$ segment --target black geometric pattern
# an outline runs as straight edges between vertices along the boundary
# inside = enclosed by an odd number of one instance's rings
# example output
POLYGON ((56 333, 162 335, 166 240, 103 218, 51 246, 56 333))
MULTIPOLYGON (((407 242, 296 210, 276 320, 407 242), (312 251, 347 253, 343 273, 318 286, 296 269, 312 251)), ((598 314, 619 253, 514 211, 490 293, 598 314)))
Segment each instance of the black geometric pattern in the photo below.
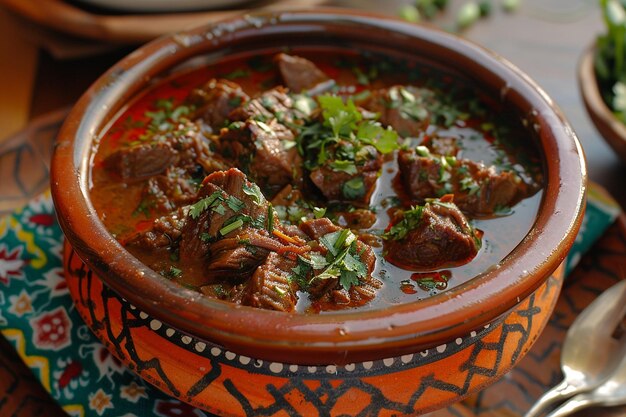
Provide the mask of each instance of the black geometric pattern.
MULTIPOLYGON (((450 394, 450 398, 467 396, 474 388, 475 380, 484 381, 497 376, 514 365, 523 354, 534 331, 535 319, 542 311, 533 293, 529 298, 524 309, 517 309, 514 313, 520 322, 509 322, 505 320, 493 324, 473 342, 468 360, 463 363, 458 370, 463 377, 461 383, 457 384, 439 379, 433 372, 416 381, 409 399, 403 403, 388 398, 382 389, 356 373, 330 376, 322 372, 317 374, 294 375, 279 387, 269 382, 264 388, 268 396, 273 399, 270 405, 256 405, 246 394, 248 384, 255 382, 227 379, 223 380, 224 389, 236 400, 248 416, 268 416, 279 414, 294 416, 301 415, 293 403, 294 398, 314 408, 319 415, 330 415, 339 402, 345 401, 344 396, 356 393, 365 398, 364 407, 357 415, 368 416, 383 413, 411 414, 420 409, 426 393, 435 390, 450 394), (480 358, 486 352, 494 353, 495 360, 489 365, 481 365, 480 358), (504 345, 515 342, 512 354, 508 354, 505 360, 504 345), (485 337, 493 333, 497 338, 494 342, 485 337), (305 382, 316 381, 314 390, 305 382)), ((104 315, 100 318, 96 317, 94 300, 88 298, 93 280, 97 279, 84 265, 68 274, 79 279, 79 302, 88 308, 87 322, 105 342, 110 350, 121 359, 132 363, 131 369, 145 377, 145 370, 155 371, 149 382, 183 400, 194 403, 194 399, 221 376, 223 366, 234 366, 236 361, 228 362, 219 356, 205 355, 211 359, 212 367, 185 393, 180 393, 163 370, 159 358, 138 358, 131 330, 140 327, 149 327, 150 318, 139 316, 139 312, 104 285, 100 295, 104 308, 104 315), (107 311, 110 303, 121 309, 123 329, 116 333, 113 329, 118 327, 109 323, 107 311)), ((551 278, 550 287, 557 287, 561 283, 555 278, 551 278)), ((72 252, 67 259, 69 268, 76 253, 72 252)), ((402 370, 410 369, 414 366, 404 364, 402 370)), ((373 374, 383 374, 385 369, 380 369, 373 374)), ((174 342, 178 338, 171 338, 167 340, 174 342)), ((249 378, 254 378, 252 370, 249 378)))

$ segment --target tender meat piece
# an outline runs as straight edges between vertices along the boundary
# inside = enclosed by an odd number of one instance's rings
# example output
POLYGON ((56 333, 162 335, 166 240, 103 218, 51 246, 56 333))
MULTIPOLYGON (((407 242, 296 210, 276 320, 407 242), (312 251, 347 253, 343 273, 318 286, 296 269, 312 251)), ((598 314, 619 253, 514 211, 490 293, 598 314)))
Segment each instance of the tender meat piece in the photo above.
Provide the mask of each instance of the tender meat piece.
POLYGON ((288 91, 283 87, 279 86, 272 89, 265 91, 259 96, 251 100, 232 111, 227 118, 232 121, 240 121, 244 122, 250 119, 265 122, 275 119, 279 122, 283 124, 289 125, 302 123, 302 120, 307 116, 295 107, 293 99, 288 95, 288 91))
POLYGON ((312 62, 307 59, 301 57, 280 53, 275 56, 274 60, 277 64, 282 77, 285 84, 292 92, 299 93, 303 91, 312 89, 318 85, 329 80, 328 76, 322 71, 312 62))
POLYGON ((467 220, 458 208, 452 201, 452 196, 448 195, 441 199, 430 202, 416 208, 399 213, 393 220, 393 225, 386 233, 384 247, 385 259, 392 263, 405 269, 420 270, 428 270, 443 267, 460 265, 468 262, 475 257, 481 246, 479 234, 469 224, 467 220))
POLYGON ((368 110, 379 114, 381 123, 387 126, 391 126, 401 137, 418 137, 428 126, 430 122, 430 115, 426 105, 427 101, 431 99, 429 91, 409 86, 394 86, 373 91, 368 100, 361 105, 368 110))
POLYGON ((201 87, 193 90, 188 97, 187 101, 195 107, 196 111, 190 116, 194 120, 200 118, 217 133, 225 124, 228 119, 228 115, 236 108, 249 101, 249 96, 243 91, 239 85, 231 81, 223 79, 212 79, 201 87))
MULTIPOLYGON (((324 310, 342 308, 361 305, 372 299, 375 295, 376 290, 382 286, 381 282, 371 276, 375 266, 376 258, 374 253, 371 247, 356 239, 354 254, 364 265, 367 271, 366 276, 360 280, 358 285, 352 285, 347 289, 342 287, 338 278, 314 279, 311 281, 307 290, 316 301, 317 308, 324 310)), ((321 218, 319 219, 307 220, 300 225, 300 229, 313 240, 318 240, 324 236, 341 230, 343 229, 335 225, 328 218, 321 218)), ((323 245, 318 248, 324 253, 323 245)))
POLYGON ((357 173, 352 174, 334 169, 332 166, 333 161, 329 161, 324 165, 311 171, 309 178, 328 200, 350 202, 357 204, 367 205, 374 188, 382 166, 383 160, 382 156, 373 146, 367 145, 359 153, 366 156, 363 160, 353 163, 357 173))
POLYGON ((295 139, 293 133, 283 125, 274 120, 267 123, 253 120, 249 120, 242 125, 224 131, 220 137, 220 146, 223 153, 229 157, 258 184, 271 195, 275 194, 284 187, 300 178, 301 158, 295 146, 295 139))
POLYGON ((241 279, 245 279, 263 262, 270 252, 266 247, 258 246, 249 243, 251 236, 257 237, 257 241, 268 246, 281 247, 275 241, 259 230, 248 227, 238 231, 233 232, 234 236, 222 239, 210 245, 208 251, 207 259, 205 263, 204 276, 207 281, 212 282, 237 277, 241 279))
POLYGON ((299 227, 310 239, 315 240, 319 240, 323 236, 330 233, 337 231, 342 229, 340 227, 332 223, 328 218, 322 217, 323 218, 309 220, 302 222, 299 227))
POLYGON ((142 207, 137 207, 140 212, 148 208, 155 209, 158 214, 173 210, 194 201, 197 191, 197 184, 209 173, 226 167, 222 158, 211 151, 209 141, 203 134, 197 124, 186 121, 181 121, 172 132, 165 134, 158 133, 143 139, 147 142, 135 145, 112 154, 104 161, 105 166, 116 175, 122 175, 128 181, 141 179, 147 180, 142 197, 142 207))
POLYGON ((126 148, 122 148, 116 151, 104 159, 103 163, 105 168, 110 172, 121 177, 124 180, 139 180, 163 173, 166 169, 177 161, 178 157, 178 153, 169 143, 153 143, 149 144, 142 144, 126 148))
POLYGON ((400 177, 409 196, 419 202, 423 202, 426 198, 430 198, 450 193, 455 195, 454 200, 456 204, 462 211, 475 216, 491 216, 499 209, 511 206, 529 193, 529 187, 516 173, 508 171, 498 172, 494 166, 488 166, 469 160, 446 157, 422 152, 422 156, 418 155, 415 150, 405 150, 398 153, 398 161, 400 177))
POLYGON ((366 304, 375 297, 377 290, 381 288, 383 284, 380 280, 374 278, 370 275, 366 279, 361 281, 360 285, 352 285, 349 290, 339 286, 335 287, 324 293, 324 295, 315 301, 315 307, 323 311, 358 307, 366 304))
POLYGON ((246 219, 257 219, 264 218, 267 213, 267 203, 261 194, 259 201, 255 201, 252 196, 245 193, 244 189, 254 189, 254 185, 248 181, 242 172, 234 168, 227 171, 218 171, 206 177, 202 183, 197 202, 193 205, 202 209, 204 200, 206 207, 197 214, 192 205, 189 216, 182 230, 182 239, 180 245, 180 257, 182 261, 190 261, 200 259, 207 256, 210 243, 221 238, 220 230, 236 215, 246 219))
POLYGON ((233 301, 245 305, 266 309, 288 312, 293 312, 297 303, 296 288, 290 279, 291 271, 297 264, 295 260, 279 255, 275 252, 271 252, 267 257, 264 263, 258 267, 246 285, 244 290, 240 292, 233 301))
MULTIPOLYGON (((282 250, 283 245, 267 232, 267 224, 269 205, 255 184, 249 182, 241 171, 233 168, 227 171, 218 171, 206 177, 202 184, 197 202, 189 208, 189 214, 181 231, 179 250, 180 263, 185 265, 186 274, 194 277, 194 282, 199 282, 201 277, 204 284, 231 279, 242 280, 251 274, 257 266, 262 263, 270 251, 282 250)), ((278 220, 274 218, 273 226, 278 227, 278 220)))
POLYGON ((138 233, 130 238, 125 242, 120 242, 126 246, 139 246, 146 249, 154 249, 168 247, 172 247, 175 241, 180 237, 182 228, 188 211, 186 208, 179 208, 172 213, 154 220, 152 226, 147 230, 138 233))
POLYGON ((190 174, 189 170, 174 166, 167 169, 164 174, 155 176, 149 179, 144 194, 144 201, 159 212, 164 212, 173 210, 179 207, 191 204, 197 198, 197 184, 199 180, 205 173, 201 166, 197 166, 195 175, 190 174))

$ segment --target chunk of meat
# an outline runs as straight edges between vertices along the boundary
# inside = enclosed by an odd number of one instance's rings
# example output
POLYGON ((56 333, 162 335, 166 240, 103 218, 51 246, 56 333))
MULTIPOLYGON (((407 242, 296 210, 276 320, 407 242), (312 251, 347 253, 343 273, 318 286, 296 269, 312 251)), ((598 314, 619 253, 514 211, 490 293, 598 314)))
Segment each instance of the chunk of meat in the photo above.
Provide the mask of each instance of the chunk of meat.
POLYGON ((246 305, 260 308, 286 312, 293 312, 297 303, 296 288, 290 277, 291 271, 296 265, 296 261, 287 257, 279 255, 275 252, 271 252, 267 257, 264 263, 257 268, 245 287, 233 301, 246 305))
POLYGON ((409 196, 419 202, 423 202, 427 198, 449 194, 454 194, 454 200, 456 204, 462 211, 472 215, 481 216, 488 216, 492 215, 504 207, 510 207, 529 193, 529 187, 516 173, 509 171, 498 172, 494 166, 487 166, 470 160, 431 154, 422 150, 420 156, 414 149, 400 151, 398 155, 398 161, 400 177, 409 196))
POLYGON ((367 205, 369 201, 382 167, 383 160, 382 156, 371 144, 363 147, 359 153, 363 159, 353 162, 354 173, 349 173, 343 170, 339 170, 333 167, 334 161, 330 160, 323 165, 311 171, 309 178, 329 201, 336 201, 351 202, 356 204, 367 205))
POLYGON ((411 86, 400 86, 398 85, 373 91, 369 98, 361 105, 368 110, 379 114, 379 120, 383 125, 390 126, 402 137, 417 137, 424 132, 430 123, 430 115, 426 103, 433 99, 431 91, 411 86))
POLYGON ((307 59, 301 57, 289 55, 284 53, 280 53, 275 56, 274 60, 277 64, 283 80, 286 86, 292 91, 296 93, 312 89, 318 85, 329 80, 328 76, 313 63, 307 59))
POLYGON ((197 202, 193 205, 199 210, 190 209, 190 214, 182 231, 182 238, 180 250, 181 260, 204 257, 207 252, 210 242, 218 240, 222 237, 220 232, 227 222, 239 216, 246 225, 253 219, 259 220, 267 215, 267 200, 259 193, 256 201, 253 196, 246 194, 246 190, 253 190, 256 186, 248 181, 243 173, 237 169, 233 168, 227 171, 218 171, 206 177, 202 183, 197 202))
POLYGON ((195 110, 191 116, 191 119, 201 119, 217 133, 225 125, 228 120, 228 115, 235 109, 248 101, 249 97, 241 88, 238 84, 228 80, 222 79, 212 79, 202 86, 193 90, 190 94, 187 101, 195 107, 195 110))
POLYGON ((315 240, 319 240, 323 236, 336 231, 341 230, 341 228, 330 221, 328 218, 322 217, 323 218, 309 220, 302 222, 299 227, 309 238, 315 240))
POLYGON ((392 225, 385 234, 384 251, 386 259, 393 264, 405 269, 420 270, 428 270, 443 267, 460 265, 468 262, 475 257, 481 246, 480 233, 474 230, 460 210, 452 201, 452 196, 448 195, 440 200, 434 200, 416 208, 398 213, 393 220, 392 225))
POLYGON ((274 120, 267 123, 254 120, 249 120, 242 125, 223 131, 219 142, 223 153, 237 162, 238 166, 266 191, 269 195, 273 195, 288 184, 296 182, 300 177, 301 158, 296 149, 294 135, 288 128, 274 120))
POLYGON ((151 227, 147 230, 138 233, 128 238, 125 242, 120 242, 126 246, 139 246, 148 249, 154 249, 168 247, 172 247, 176 241, 180 236, 183 225, 188 212, 187 208, 180 208, 165 216, 155 219, 151 227))
MULTIPOLYGON (((370 246, 356 239, 354 244, 354 250, 350 252, 362 262, 367 272, 359 281, 347 288, 342 287, 339 277, 319 279, 314 277, 310 279, 307 291, 315 300, 315 308, 323 310, 342 308, 349 306, 353 307, 365 304, 375 296, 376 290, 382 286, 381 282, 371 276, 375 266, 376 258, 374 253, 370 246)), ((300 226, 301 230, 312 239, 318 241, 329 234, 343 230, 341 227, 335 225, 328 218, 322 218, 304 221, 300 226)), ((317 250, 325 253, 324 247, 320 245, 317 250)))
POLYGON ((165 172, 168 167, 176 163, 178 156, 178 152, 168 143, 147 143, 120 149, 114 152, 104 159, 103 164, 106 169, 115 175, 119 175, 124 180, 139 180, 148 178, 165 172))
POLYGON ((294 100, 288 95, 288 91, 283 87, 279 86, 272 89, 265 91, 259 96, 252 99, 235 109, 228 116, 229 120, 246 122, 249 119, 265 122, 275 119, 280 123, 288 125, 303 123, 303 119, 308 116, 294 106, 294 100))
POLYGON ((143 197, 144 203, 153 208, 158 212, 166 212, 191 203, 196 199, 197 193, 197 184, 199 179, 203 177, 205 173, 201 166, 197 166, 196 174, 191 174, 188 170, 174 166, 168 168, 164 174, 155 176, 149 179, 146 186, 143 197))
POLYGON ((209 173, 226 167, 222 158, 212 152, 209 141, 203 134, 197 123, 181 120, 172 131, 166 134, 158 133, 142 138, 142 143, 125 148, 113 153, 103 161, 104 166, 115 175, 119 175, 127 181, 143 180, 146 184, 142 194, 142 203, 138 210, 146 212, 154 209, 158 213, 164 213, 188 204, 196 198, 197 184, 209 173))

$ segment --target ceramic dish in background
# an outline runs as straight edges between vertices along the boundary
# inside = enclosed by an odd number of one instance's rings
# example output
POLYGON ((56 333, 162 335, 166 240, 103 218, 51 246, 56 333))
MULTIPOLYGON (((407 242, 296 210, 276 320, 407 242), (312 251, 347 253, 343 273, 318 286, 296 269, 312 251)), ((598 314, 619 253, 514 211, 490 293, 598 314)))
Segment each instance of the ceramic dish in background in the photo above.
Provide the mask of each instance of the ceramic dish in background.
POLYGON ((86 320, 117 356, 149 381, 187 401, 223 415, 246 415, 246 404, 267 408, 278 402, 271 392, 278 386, 290 391, 292 383, 305 384, 297 389, 310 392, 303 398, 293 400, 302 406, 325 403, 332 414, 353 413, 365 403, 356 400, 351 389, 365 380, 383 394, 394 392, 394 400, 382 395, 372 400, 380 404, 402 403, 402 413, 412 413, 442 406, 488 384, 512 366, 527 352, 547 319, 558 293, 562 271, 554 273, 571 247, 581 222, 586 185, 584 158, 577 139, 557 108, 539 87, 504 59, 452 35, 391 19, 347 11, 316 11, 252 15, 160 39, 135 51, 102 76, 77 103, 59 135, 51 173, 53 195, 59 219, 72 250, 66 250, 66 267, 74 297, 86 320), (323 47, 328 45, 419 57, 435 64, 458 69, 484 92, 521 113, 537 134, 544 161, 546 182, 539 214, 530 232, 501 263, 464 284, 430 298, 377 310, 314 315, 288 314, 243 307, 207 298, 165 279, 130 255, 105 229, 89 201, 89 177, 93 143, 129 100, 145 89, 151 81, 201 56, 210 61, 242 51, 303 46, 323 47), (180 360, 187 366, 196 366, 195 354, 205 355, 197 383, 179 366, 174 378, 164 382, 162 370, 146 366, 146 357, 180 360), (486 377, 471 378, 471 384, 461 381, 464 365, 477 351, 476 346, 494 346, 483 359, 496 366, 486 377), (508 320, 520 320, 525 309, 533 309, 537 299, 541 299, 542 319, 535 323, 522 341, 510 336, 508 320), (132 336, 123 328, 136 313, 134 341, 152 340, 138 357, 136 349, 114 344, 132 336), (443 390, 438 395, 421 396, 414 389, 446 385, 450 377, 463 388, 443 390), (328 402, 329 387, 349 380, 355 382, 328 402), (446 374, 435 380, 421 365, 427 362, 446 374), (190 354, 183 354, 158 339, 175 337, 174 344, 190 354), (223 371, 220 361, 230 361, 233 370, 223 371), (114 327, 104 330, 101 318, 114 327), (198 400, 200 393, 209 397, 198 400))
MULTIPOLYGON (((237 16, 246 11, 241 9, 227 10, 213 10, 193 11, 174 13, 148 13, 122 14, 117 13, 105 14, 94 13, 62 0, 47 0, 43 2, 34 2, 18 0, 0 0, 1 5, 27 19, 45 27, 73 36, 121 44, 134 44, 143 43, 165 34, 183 30, 196 26, 237 16)), ((313 7, 323 5, 326 0, 265 0, 254 4, 257 10, 280 9, 313 7)), ((133 5, 134 1, 120 2, 129 6, 133 5)), ((174 0, 168 4, 177 4, 174 0)))
POLYGON ((613 113, 602 98, 595 74, 594 63, 595 48, 593 45, 586 49, 579 62, 578 69, 578 81, 584 104, 593 123, 601 135, 622 160, 626 162, 626 126, 613 113))
POLYGON ((168 0, 135 0, 131 1, 119 0, 77 0, 77 3, 91 6, 100 7, 113 10, 136 13, 171 12, 169 13, 188 11, 213 10, 223 8, 236 8, 244 5, 247 3, 251 3, 255 0, 178 0, 174 1, 168 0))

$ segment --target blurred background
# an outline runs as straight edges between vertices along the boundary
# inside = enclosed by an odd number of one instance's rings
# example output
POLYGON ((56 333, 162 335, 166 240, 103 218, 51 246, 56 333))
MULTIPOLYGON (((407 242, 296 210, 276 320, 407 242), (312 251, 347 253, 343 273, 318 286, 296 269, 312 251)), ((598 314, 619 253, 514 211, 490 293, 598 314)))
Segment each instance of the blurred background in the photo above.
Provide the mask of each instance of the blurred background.
POLYGON ((616 155, 601 138, 592 125, 582 104, 576 78, 577 64, 583 52, 604 29, 598 0, 450 0, 446 1, 402 0, 301 0, 251 1, 231 0, 166 2, 162 0, 140 0, 128 2, 117 0, 46 1, 0 0, 0 139, 9 137, 36 117, 71 105, 80 95, 105 69, 139 45, 168 32, 221 19, 243 10, 300 7, 345 7, 377 12, 439 27, 459 34, 502 55, 520 68, 544 88, 562 109, 580 138, 586 151, 591 179, 602 182, 625 207, 626 199, 621 182, 626 170, 616 155), (484 16, 476 15, 471 6, 477 6, 484 16), (433 9, 432 3, 439 3, 440 9, 433 9))

